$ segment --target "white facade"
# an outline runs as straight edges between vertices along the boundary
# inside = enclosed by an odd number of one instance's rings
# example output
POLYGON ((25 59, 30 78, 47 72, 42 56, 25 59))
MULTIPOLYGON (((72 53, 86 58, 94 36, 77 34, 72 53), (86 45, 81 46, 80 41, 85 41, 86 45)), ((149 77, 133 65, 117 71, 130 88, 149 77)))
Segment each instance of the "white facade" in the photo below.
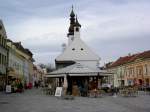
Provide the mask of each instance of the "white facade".
POLYGON ((68 45, 64 51, 56 58, 56 61, 73 61, 78 62, 85 65, 89 66, 93 68, 95 68, 99 67, 100 57, 93 52, 83 41, 80 37, 80 27, 74 27, 74 35, 69 35, 68 38, 68 45), (77 32, 76 29, 76 28, 78 28, 77 32))
POLYGON ((28 82, 29 84, 29 65, 27 60, 24 60, 24 65, 23 63, 24 69, 24 73, 23 74, 27 84, 28 82))
POLYGON ((17 78, 24 78, 24 81, 26 81, 26 83, 29 83, 29 67, 28 60, 24 57, 25 55, 26 54, 22 55, 17 52, 19 51, 13 43, 14 42, 9 41, 11 42, 7 42, 7 46, 9 47, 9 55, 8 66, 12 71, 13 69, 13 72, 9 72, 9 75, 17 78))
POLYGON ((18 75, 16 76, 22 75, 23 76, 24 63, 23 60, 22 60, 18 57, 15 49, 16 49, 12 42, 8 42, 7 44, 9 47, 9 56, 8 60, 9 58, 8 63, 8 67, 13 69, 15 71, 13 72, 17 74, 9 74, 13 76, 14 75, 18 75))
MULTIPOLYGON (((63 45, 62 44, 63 50, 63 52, 55 59, 56 69, 55 71, 48 73, 47 77, 54 78, 52 77, 56 78, 55 82, 56 86, 62 86, 66 88, 68 92, 74 94, 73 90, 74 91, 77 91, 73 89, 74 83, 76 83, 77 88, 83 87, 81 86, 85 84, 92 85, 91 82, 94 83, 96 82, 99 77, 100 76, 105 77, 112 76, 112 73, 109 73, 103 70, 100 70, 99 67, 100 57, 88 47, 80 37, 80 30, 81 26, 78 21, 77 19, 77 15, 76 18, 72 8, 72 10, 70 16, 70 26, 68 30, 69 31, 67 35, 68 38, 68 42, 67 46, 63 45), (77 80, 76 78, 73 78, 77 76, 77 80), (86 77, 90 77, 90 79, 88 78, 86 77), (61 79, 64 78, 64 80, 61 79)), ((95 89, 96 86, 93 84, 92 89, 95 89)), ((99 81, 99 86, 100 84, 100 79, 99 81)))

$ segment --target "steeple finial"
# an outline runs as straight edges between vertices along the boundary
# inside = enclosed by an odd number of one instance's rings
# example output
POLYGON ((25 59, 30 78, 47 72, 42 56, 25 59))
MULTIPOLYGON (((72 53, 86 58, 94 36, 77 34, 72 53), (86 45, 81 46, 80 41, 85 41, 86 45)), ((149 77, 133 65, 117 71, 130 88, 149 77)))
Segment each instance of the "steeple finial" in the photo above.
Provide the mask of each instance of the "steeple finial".
POLYGON ((70 14, 70 17, 75 17, 75 15, 73 9, 73 4, 72 6, 72 10, 70 14))
POLYGON ((72 4, 72 9, 70 15, 70 23, 69 30, 67 31, 69 31, 68 35, 73 35, 74 34, 74 30, 75 20, 75 15, 73 10, 73 6, 72 4))

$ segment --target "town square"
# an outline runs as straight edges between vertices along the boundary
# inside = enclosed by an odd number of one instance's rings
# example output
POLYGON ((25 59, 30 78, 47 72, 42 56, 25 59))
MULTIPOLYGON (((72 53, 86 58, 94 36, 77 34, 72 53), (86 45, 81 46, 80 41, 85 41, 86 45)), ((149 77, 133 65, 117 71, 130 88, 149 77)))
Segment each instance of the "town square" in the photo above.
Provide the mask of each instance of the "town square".
POLYGON ((150 40, 149 21, 150 17, 148 13, 150 2, 146 0, 141 1, 117 0, 88 0, 79 1, 72 0, 68 2, 64 0, 60 1, 45 0, 43 3, 41 0, 25 1, 14 0, 10 2, 7 0, 3 1, 0 5, 0 112, 54 112, 108 112, 150 112, 150 48, 149 44, 150 40))
POLYGON ((74 100, 66 100, 59 98, 42 94, 40 90, 34 89, 30 90, 28 90, 25 92, 21 94, 0 94, 0 108, 2 112, 13 112, 11 111, 20 112, 71 112, 69 111, 78 112, 123 112, 149 112, 150 108, 149 104, 150 100, 150 99, 149 95, 146 95, 142 93, 137 97, 129 97, 131 98, 126 97, 122 97, 118 96, 119 97, 115 98, 111 96, 106 96, 99 98, 76 97, 75 98, 74 100))

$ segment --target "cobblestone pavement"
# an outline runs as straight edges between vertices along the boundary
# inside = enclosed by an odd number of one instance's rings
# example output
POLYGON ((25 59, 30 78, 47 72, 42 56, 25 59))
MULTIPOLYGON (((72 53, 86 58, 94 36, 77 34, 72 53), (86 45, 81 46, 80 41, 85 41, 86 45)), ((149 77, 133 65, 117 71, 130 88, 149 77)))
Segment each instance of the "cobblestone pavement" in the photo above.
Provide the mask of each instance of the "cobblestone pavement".
POLYGON ((150 96, 148 95, 141 95, 137 97, 117 97, 115 98, 111 96, 107 96, 102 98, 95 98, 79 97, 75 97, 75 99, 73 100, 66 100, 54 97, 55 96, 47 96, 43 94, 42 93, 40 89, 36 90, 37 89, 33 89, 31 90, 27 90, 23 93, 19 94, 19 93, 8 94, 0 93, 0 112, 150 112, 150 96))

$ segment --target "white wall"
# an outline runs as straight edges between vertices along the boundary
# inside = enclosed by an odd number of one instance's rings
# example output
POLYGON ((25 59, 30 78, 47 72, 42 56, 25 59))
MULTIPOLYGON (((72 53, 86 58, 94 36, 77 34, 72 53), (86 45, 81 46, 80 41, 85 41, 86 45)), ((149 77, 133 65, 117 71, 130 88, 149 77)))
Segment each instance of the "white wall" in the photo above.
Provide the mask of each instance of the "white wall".
POLYGON ((23 75, 23 68, 24 70, 23 65, 23 60, 22 60, 14 54, 16 53, 14 52, 9 52, 9 67, 10 67, 14 68, 17 74, 19 75, 23 75))
POLYGON ((23 75, 25 76, 26 82, 27 83, 29 83, 29 68, 28 61, 26 60, 24 60, 24 71, 23 75))
POLYGON ((87 60, 88 61, 82 60, 84 61, 76 61, 82 64, 86 65, 92 68, 96 68, 99 67, 99 60, 92 61, 91 59, 91 61, 87 60))
POLYGON ((69 35, 68 40, 68 45, 69 45, 73 42, 74 38, 74 35, 69 35))

